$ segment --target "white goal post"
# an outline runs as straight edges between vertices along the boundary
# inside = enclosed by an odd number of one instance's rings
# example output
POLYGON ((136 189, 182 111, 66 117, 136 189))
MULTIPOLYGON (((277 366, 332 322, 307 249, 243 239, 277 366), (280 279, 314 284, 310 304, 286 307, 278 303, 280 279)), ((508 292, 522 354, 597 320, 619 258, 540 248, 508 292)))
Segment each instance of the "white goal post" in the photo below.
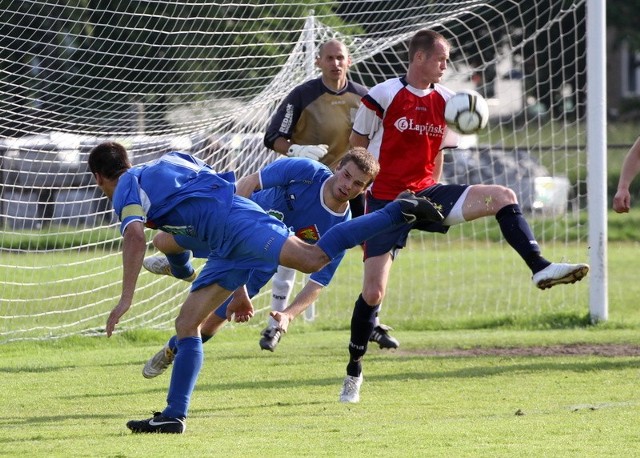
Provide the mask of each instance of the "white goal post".
MULTIPOLYGON (((394 267, 381 319, 399 329, 424 329, 432 326, 473 327, 516 320, 518 316, 540 316, 541 321, 586 316, 595 321, 607 320, 605 161, 601 152, 606 150, 604 99, 604 5, 596 0, 497 0, 423 1, 413 0, 249 2, 232 3, 191 0, 132 2, 98 2, 91 8, 79 0, 52 5, 45 0, 26 0, 0 4, 0 225, 0 342, 102 333, 108 315, 119 299, 121 274, 120 235, 108 201, 98 193, 86 166, 87 152, 101 140, 114 139, 126 145, 136 165, 176 148, 206 159, 216 170, 234 170, 239 178, 280 157, 264 147, 262 137, 270 115, 293 87, 319 74, 313 62, 317 46, 331 37, 345 41, 352 56, 351 79, 369 87, 406 71, 407 41, 417 30, 430 27, 444 34, 452 43, 451 61, 443 83, 454 90, 475 89, 487 98, 492 116, 486 130, 445 155, 445 179, 450 182, 499 183, 515 190, 546 257, 556 261, 589 262, 593 270, 585 282, 540 293, 533 285, 526 265, 502 240, 493 217, 452 228, 447 235, 414 232, 394 267)), ((122 319, 118 330, 149 328, 169 331, 187 291, 186 283, 142 272, 132 309, 122 319)), ((362 281, 361 253, 356 249, 349 251, 335 278, 307 316, 318 328, 347 327, 362 281)), ((263 327, 269 306, 268 289, 253 300, 258 312, 252 323, 263 327)))

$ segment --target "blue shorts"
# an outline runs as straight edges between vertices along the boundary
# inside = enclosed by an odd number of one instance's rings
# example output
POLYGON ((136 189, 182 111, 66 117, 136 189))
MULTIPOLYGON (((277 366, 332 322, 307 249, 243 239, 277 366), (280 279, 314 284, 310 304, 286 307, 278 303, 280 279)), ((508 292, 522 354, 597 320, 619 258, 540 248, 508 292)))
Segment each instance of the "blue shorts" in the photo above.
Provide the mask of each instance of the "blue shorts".
MULTIPOLYGON (((440 223, 418 223, 411 226, 401 226, 394 230, 382 233, 367 240, 364 244, 364 258, 379 256, 389 252, 395 257, 398 250, 406 246, 407 238, 410 230, 415 229, 430 232, 446 233, 450 228, 440 223)), ((445 219, 468 186, 464 185, 453 184, 447 185, 439 183, 416 193, 419 196, 429 197, 438 207, 445 219)), ((372 196, 370 192, 367 192, 366 199, 366 213, 370 213, 382 208, 392 201, 377 199, 372 196)))
POLYGON ((217 250, 210 251, 205 264, 192 286, 192 291, 214 284, 218 284, 224 288, 231 291, 247 283, 250 273, 254 269, 258 271, 273 272, 277 269, 280 253, 285 242, 292 234, 284 223, 270 216, 255 203, 242 197, 234 196, 231 209, 225 222, 217 220, 215 214, 210 215, 207 225, 224 225, 223 236, 221 244, 210 240, 209 244, 219 246, 217 250))
POLYGON ((198 239, 193 237, 182 235, 174 235, 174 238, 177 244, 181 247, 191 251, 194 258, 199 258, 204 259, 208 258, 208 256, 211 250, 207 242, 198 239))

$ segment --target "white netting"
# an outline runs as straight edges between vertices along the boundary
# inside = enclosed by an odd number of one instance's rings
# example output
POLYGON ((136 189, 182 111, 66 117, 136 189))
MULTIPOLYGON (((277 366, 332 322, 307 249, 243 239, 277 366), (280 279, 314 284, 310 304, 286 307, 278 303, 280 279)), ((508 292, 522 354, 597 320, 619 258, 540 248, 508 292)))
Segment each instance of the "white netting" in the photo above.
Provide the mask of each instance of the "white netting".
MULTIPOLYGON (((0 208, 3 231, 0 237, 0 341, 99 331, 119 296, 120 267, 119 234, 108 203, 96 190, 85 164, 90 147, 109 137, 127 145, 135 163, 146 161, 174 148, 202 157, 221 170, 235 170, 240 177, 277 158, 262 145, 262 134, 272 111, 293 87, 318 74, 313 61, 317 45, 333 36, 344 40, 352 53, 351 79, 369 86, 406 71, 407 41, 420 28, 434 28, 449 38, 453 46, 450 68, 443 83, 453 89, 474 88, 488 97, 493 119, 479 143, 492 146, 460 150, 446 156, 445 177, 450 181, 503 183, 515 189, 548 258, 584 261, 587 255, 583 223, 586 164, 584 145, 586 29, 584 1, 463 1, 429 2, 408 0, 254 2, 168 1, 0 1, 0 129, 2 158, 0 208)), ((531 286, 525 265, 500 239, 495 221, 488 219, 453 229, 449 235, 414 234, 410 248, 401 254, 385 304, 385 320, 397 326, 418 326, 426 322, 512 316, 522 313, 587 313, 587 291, 583 285, 540 293, 531 286), (489 267, 500 263, 499 279, 489 267)), ((121 330, 144 326, 168 329, 186 292, 186 284, 142 273, 134 307, 122 320, 121 330)), ((346 326, 362 280, 359 253, 355 250, 347 258, 332 286, 318 303, 319 324, 346 326)), ((267 298, 255 301, 264 310, 267 298)))

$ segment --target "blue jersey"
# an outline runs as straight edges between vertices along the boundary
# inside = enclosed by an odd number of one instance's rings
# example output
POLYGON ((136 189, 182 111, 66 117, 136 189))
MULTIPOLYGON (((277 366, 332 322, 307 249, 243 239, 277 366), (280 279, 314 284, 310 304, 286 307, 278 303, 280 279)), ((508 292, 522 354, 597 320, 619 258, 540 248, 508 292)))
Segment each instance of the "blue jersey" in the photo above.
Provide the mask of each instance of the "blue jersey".
MULTIPOLYGON (((308 243, 314 244, 333 226, 351 218, 349 207, 342 213, 336 213, 327 207, 323 199, 323 191, 326 180, 333 175, 331 170, 326 166, 316 161, 302 158, 283 158, 268 165, 260 171, 260 183, 262 189, 253 193, 251 199, 270 215, 281 221, 298 237, 308 243)), ((345 253, 343 252, 331 262, 319 271, 311 274, 311 280, 323 286, 328 285, 345 253)), ((206 257, 208 247, 201 242, 192 238, 178 236, 176 239, 179 245, 192 251, 195 257, 206 257)), ((247 288, 257 292, 271 277, 257 279, 257 274, 249 281, 257 284, 247 284, 247 288)))
MULTIPOLYGON (((323 234, 336 224, 351 219, 351 214, 348 207, 343 213, 337 213, 328 208, 323 199, 323 191, 326 180, 333 175, 331 170, 326 166, 316 161, 302 158, 291 158, 274 161, 260 171, 261 190, 253 193, 251 199, 259 205, 270 215, 284 222, 295 235, 308 243, 315 244, 323 234)), ((319 271, 311 275, 312 280, 324 286, 328 285, 344 255, 344 252, 329 264, 319 271)))
POLYGON ((218 175, 204 162, 188 154, 171 152, 154 161, 131 168, 120 177, 112 198, 113 208, 121 223, 121 233, 123 234, 128 224, 134 221, 141 221, 147 227, 164 231, 173 234, 194 237, 200 240, 222 240, 223 224, 216 229, 202 224, 200 215, 188 213, 180 204, 187 199, 196 198, 206 198, 218 221, 226 221, 230 210, 235 190, 235 179, 232 173, 218 175))

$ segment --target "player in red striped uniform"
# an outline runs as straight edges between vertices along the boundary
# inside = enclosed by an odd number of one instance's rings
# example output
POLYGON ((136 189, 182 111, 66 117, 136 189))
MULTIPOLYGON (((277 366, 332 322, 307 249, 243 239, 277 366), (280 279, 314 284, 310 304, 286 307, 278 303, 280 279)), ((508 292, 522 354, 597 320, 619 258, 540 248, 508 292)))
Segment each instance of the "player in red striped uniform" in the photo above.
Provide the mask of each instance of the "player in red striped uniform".
MULTIPOLYGON (((350 140, 352 146, 366 147, 379 161, 381 169, 366 197, 366 213, 386 206, 399 192, 407 189, 432 200, 445 217, 444 222, 416 225, 412 228, 433 232, 446 233, 450 226, 486 216, 495 216, 505 239, 524 260, 532 272, 534 284, 541 289, 564 283, 575 283, 587 274, 589 267, 585 264, 552 263, 541 256, 540 248, 522 214, 515 194, 511 189, 498 185, 445 185, 439 183, 443 162, 442 149, 456 145, 457 137, 447 129, 444 117, 444 105, 453 92, 439 84, 447 67, 450 45, 446 38, 434 31, 422 30, 415 34, 409 45, 409 64, 406 76, 391 79, 373 87, 363 99, 355 120, 350 140)), ((358 402, 362 376, 362 361, 379 307, 384 297, 392 263, 397 251, 405 246, 410 226, 377 236, 365 242, 363 289, 355 304, 352 319, 349 349, 350 357, 340 398, 341 402, 358 402)))

